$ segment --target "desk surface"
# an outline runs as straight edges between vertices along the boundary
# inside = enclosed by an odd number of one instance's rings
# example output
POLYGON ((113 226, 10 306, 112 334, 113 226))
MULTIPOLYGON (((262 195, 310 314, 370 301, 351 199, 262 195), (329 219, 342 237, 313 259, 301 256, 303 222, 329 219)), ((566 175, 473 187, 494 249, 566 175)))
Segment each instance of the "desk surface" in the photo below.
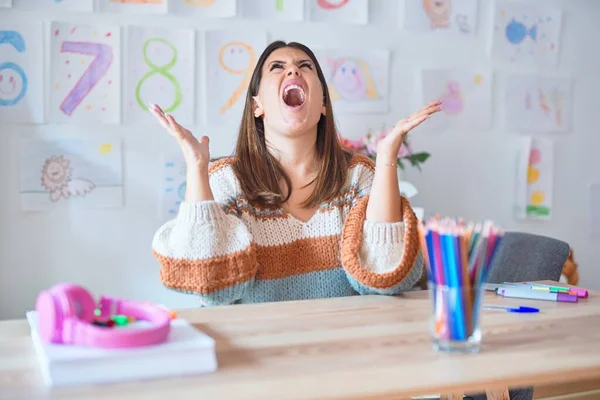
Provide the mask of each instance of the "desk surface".
POLYGON ((152 381, 50 390, 43 387, 25 320, 0 322, 0 398, 100 398, 104 399, 177 398, 185 394, 206 399, 277 399, 324 398, 328 399, 377 398, 400 398, 421 394, 488 389, 575 381, 581 379, 600 378, 600 292, 590 292, 590 297, 575 304, 501 298, 488 291, 485 303, 534 305, 541 309, 540 314, 516 314, 493 311, 482 311, 483 345, 480 353, 468 355, 439 354, 433 351, 428 331, 428 319, 431 308, 426 292, 418 291, 398 297, 368 296, 234 306, 180 311, 179 315, 216 339, 219 371, 214 374, 152 381))

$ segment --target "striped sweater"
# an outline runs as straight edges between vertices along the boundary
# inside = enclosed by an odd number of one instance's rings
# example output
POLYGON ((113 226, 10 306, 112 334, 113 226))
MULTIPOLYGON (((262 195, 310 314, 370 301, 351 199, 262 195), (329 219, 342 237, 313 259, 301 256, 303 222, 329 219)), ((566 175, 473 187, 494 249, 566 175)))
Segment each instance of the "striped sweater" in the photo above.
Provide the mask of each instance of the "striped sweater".
POLYGON ((419 280, 423 271, 423 258, 420 250, 417 229, 417 220, 407 200, 402 198, 403 221, 394 223, 366 221, 366 209, 374 174, 374 166, 371 160, 358 154, 352 159, 346 185, 340 195, 332 201, 322 204, 310 220, 304 223, 282 209, 258 208, 247 202, 231 167, 231 158, 222 159, 209 166, 209 179, 215 200, 194 203, 182 202, 177 217, 165 223, 155 234, 152 245, 154 255, 161 265, 160 279, 167 288, 199 296, 204 306, 345 296, 361 294, 396 294, 409 289, 419 280))

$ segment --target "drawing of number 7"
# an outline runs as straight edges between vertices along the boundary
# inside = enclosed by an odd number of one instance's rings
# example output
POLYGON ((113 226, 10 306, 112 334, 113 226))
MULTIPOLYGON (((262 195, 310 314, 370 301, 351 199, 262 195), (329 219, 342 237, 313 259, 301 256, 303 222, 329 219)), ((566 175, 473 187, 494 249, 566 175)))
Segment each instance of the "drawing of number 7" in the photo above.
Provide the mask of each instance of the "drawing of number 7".
POLYGON ((63 101, 59 108, 67 115, 71 116, 74 111, 91 91, 100 80, 102 79, 109 69, 113 59, 113 52, 111 46, 98 43, 66 41, 62 43, 61 52, 75 53, 95 56, 95 58, 63 101))

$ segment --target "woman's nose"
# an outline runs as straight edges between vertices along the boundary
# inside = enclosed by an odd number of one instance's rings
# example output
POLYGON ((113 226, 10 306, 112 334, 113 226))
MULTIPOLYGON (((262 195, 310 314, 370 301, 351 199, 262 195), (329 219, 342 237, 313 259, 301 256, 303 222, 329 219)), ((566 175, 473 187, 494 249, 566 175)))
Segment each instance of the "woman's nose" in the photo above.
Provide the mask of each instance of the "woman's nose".
POLYGON ((296 76, 300 76, 298 68, 294 66, 292 66, 288 71, 287 75, 290 76, 294 75, 296 76))

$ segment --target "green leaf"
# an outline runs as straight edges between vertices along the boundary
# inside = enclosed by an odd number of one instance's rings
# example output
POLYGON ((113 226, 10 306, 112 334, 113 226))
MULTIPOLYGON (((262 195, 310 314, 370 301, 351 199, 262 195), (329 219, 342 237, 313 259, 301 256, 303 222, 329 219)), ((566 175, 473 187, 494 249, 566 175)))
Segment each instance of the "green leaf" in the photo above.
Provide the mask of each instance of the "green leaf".
POLYGON ((424 162, 430 157, 430 153, 424 152, 420 152, 422 153, 413 153, 410 157, 410 158, 415 160, 418 162, 424 162))

